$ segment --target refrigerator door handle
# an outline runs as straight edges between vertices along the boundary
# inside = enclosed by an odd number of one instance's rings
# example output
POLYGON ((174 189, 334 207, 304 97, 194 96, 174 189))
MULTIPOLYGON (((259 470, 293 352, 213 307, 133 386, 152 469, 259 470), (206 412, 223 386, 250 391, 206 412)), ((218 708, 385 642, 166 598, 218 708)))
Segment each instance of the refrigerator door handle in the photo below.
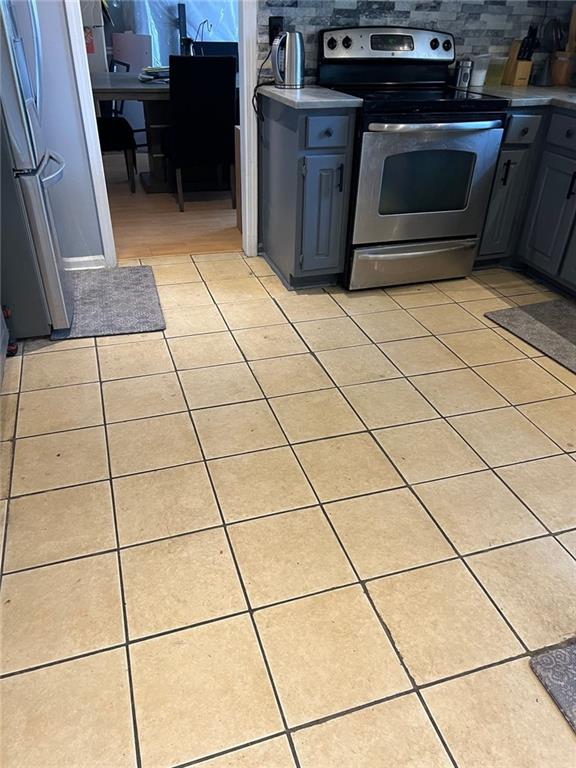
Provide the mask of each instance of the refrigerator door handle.
POLYGON ((34 48, 35 70, 35 96, 34 98, 38 115, 41 115, 42 93, 42 82, 41 78, 42 56, 42 40, 40 30, 40 25, 37 4, 36 0, 29 0, 30 12, 33 36, 34 48))
POLYGON ((56 152, 50 151, 42 165, 39 176, 43 187, 46 188, 56 183, 62 178, 65 167, 65 160, 58 154, 56 152), (44 172, 51 160, 58 164, 56 170, 44 177, 44 172))
MULTIPOLYGON (((62 329, 70 327, 73 311, 73 303, 69 278, 66 274, 48 196, 44 189, 40 170, 37 174, 20 176, 19 180, 23 194, 31 232, 36 250, 38 262, 53 328, 62 329)), ((42 164, 45 169, 47 163, 42 164)))

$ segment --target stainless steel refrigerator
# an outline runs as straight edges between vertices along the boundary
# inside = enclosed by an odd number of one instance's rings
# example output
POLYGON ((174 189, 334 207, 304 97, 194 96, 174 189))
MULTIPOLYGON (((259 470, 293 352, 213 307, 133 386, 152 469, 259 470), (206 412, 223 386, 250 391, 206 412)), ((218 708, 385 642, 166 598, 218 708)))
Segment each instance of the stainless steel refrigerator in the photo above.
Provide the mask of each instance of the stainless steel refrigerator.
POLYGON ((50 188, 61 180, 65 169, 65 160, 46 145, 43 128, 43 110, 50 106, 43 103, 42 56, 49 56, 49 50, 43 50, 36 0, 0 0, 0 97, 2 112, 2 248, 1 259, 2 281, 2 303, 10 305, 12 311, 11 330, 16 337, 47 334, 52 329, 65 329, 71 325, 73 310, 70 274, 65 269, 50 203, 50 188))

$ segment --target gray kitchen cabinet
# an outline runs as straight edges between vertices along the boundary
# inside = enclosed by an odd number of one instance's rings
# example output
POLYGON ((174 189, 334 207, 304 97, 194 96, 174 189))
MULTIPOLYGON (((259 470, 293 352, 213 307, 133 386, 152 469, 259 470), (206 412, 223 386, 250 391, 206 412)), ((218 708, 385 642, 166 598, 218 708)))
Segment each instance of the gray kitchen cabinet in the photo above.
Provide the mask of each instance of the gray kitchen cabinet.
POLYGON ((343 191, 346 156, 342 154, 335 155, 306 155, 302 161, 302 169, 304 178, 302 220, 302 245, 300 259, 300 267, 302 271, 313 270, 321 270, 334 272, 340 269, 341 244, 344 232, 343 212, 345 207, 343 191))
POLYGON ((517 225, 519 209, 524 196, 524 183, 530 152, 526 149, 505 149, 501 152, 496 172, 488 212, 483 234, 480 251, 481 255, 492 254, 497 255, 507 253, 513 233, 517 225))
POLYGON ((529 193, 536 170, 540 147, 545 134, 546 124, 543 113, 533 109, 525 110, 514 108, 508 115, 501 151, 495 175, 477 262, 500 260, 516 256, 521 235, 523 231, 524 219, 529 200, 529 193))
POLYGON ((557 275, 564 255, 573 224, 576 211, 576 160, 554 152, 548 151, 543 153, 535 183, 535 188, 530 207, 527 214, 523 254, 524 261, 552 277, 557 275))
POLYGON ((259 252, 288 286, 293 287, 333 284, 344 271, 355 118, 355 110, 343 108, 320 108, 312 109, 294 108, 262 94, 259 99, 261 118, 259 124, 259 252))
POLYGON ((576 289, 576 225, 572 231, 572 232, 561 267, 559 275, 560 279, 568 283, 571 288, 576 289))

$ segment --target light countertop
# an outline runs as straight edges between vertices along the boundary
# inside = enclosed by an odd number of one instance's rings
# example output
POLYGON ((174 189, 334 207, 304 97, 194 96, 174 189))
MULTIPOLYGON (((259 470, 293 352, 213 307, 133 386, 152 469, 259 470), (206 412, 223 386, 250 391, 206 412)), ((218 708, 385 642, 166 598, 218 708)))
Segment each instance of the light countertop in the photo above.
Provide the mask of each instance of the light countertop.
MULTIPOLYGON (((323 109, 349 107, 353 108, 360 107, 362 103, 362 99, 333 90, 313 85, 298 89, 281 89, 274 86, 263 86, 259 89, 259 93, 296 109, 323 109)), ((570 109, 576 109, 576 88, 562 87, 540 87, 484 86, 486 87, 470 89, 475 91, 509 99, 512 107, 523 107, 552 106, 570 109)))
POLYGON ((285 105, 295 109, 319 109, 342 108, 356 108, 362 106, 362 99, 344 93, 313 85, 297 89, 284 89, 272 85, 259 87, 258 93, 280 102, 285 105))
POLYGON ((553 106, 571 109, 576 109, 576 88, 570 88, 565 86, 541 87, 532 86, 524 87, 500 86, 496 87, 487 86, 477 89, 470 89, 483 93, 508 99, 513 107, 553 106))

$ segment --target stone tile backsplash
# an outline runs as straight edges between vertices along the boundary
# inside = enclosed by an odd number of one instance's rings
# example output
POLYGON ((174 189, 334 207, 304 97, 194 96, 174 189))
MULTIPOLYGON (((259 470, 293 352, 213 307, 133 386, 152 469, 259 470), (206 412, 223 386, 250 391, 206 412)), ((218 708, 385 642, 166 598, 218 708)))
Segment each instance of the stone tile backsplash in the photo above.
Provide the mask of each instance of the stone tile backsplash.
MULTIPOLYGON (((555 17, 568 23, 573 3, 569 0, 552 0, 547 3, 542 0, 440 0, 259 0, 258 16, 260 64, 268 52, 268 16, 284 16, 286 29, 302 31, 306 49, 306 80, 313 83, 316 73, 318 31, 328 27, 379 25, 420 27, 444 30, 455 35, 457 55, 491 53, 505 56, 512 41, 525 35, 530 23, 541 23, 544 19, 555 17)), ((267 65, 263 70, 263 77, 269 77, 271 73, 267 65)))

